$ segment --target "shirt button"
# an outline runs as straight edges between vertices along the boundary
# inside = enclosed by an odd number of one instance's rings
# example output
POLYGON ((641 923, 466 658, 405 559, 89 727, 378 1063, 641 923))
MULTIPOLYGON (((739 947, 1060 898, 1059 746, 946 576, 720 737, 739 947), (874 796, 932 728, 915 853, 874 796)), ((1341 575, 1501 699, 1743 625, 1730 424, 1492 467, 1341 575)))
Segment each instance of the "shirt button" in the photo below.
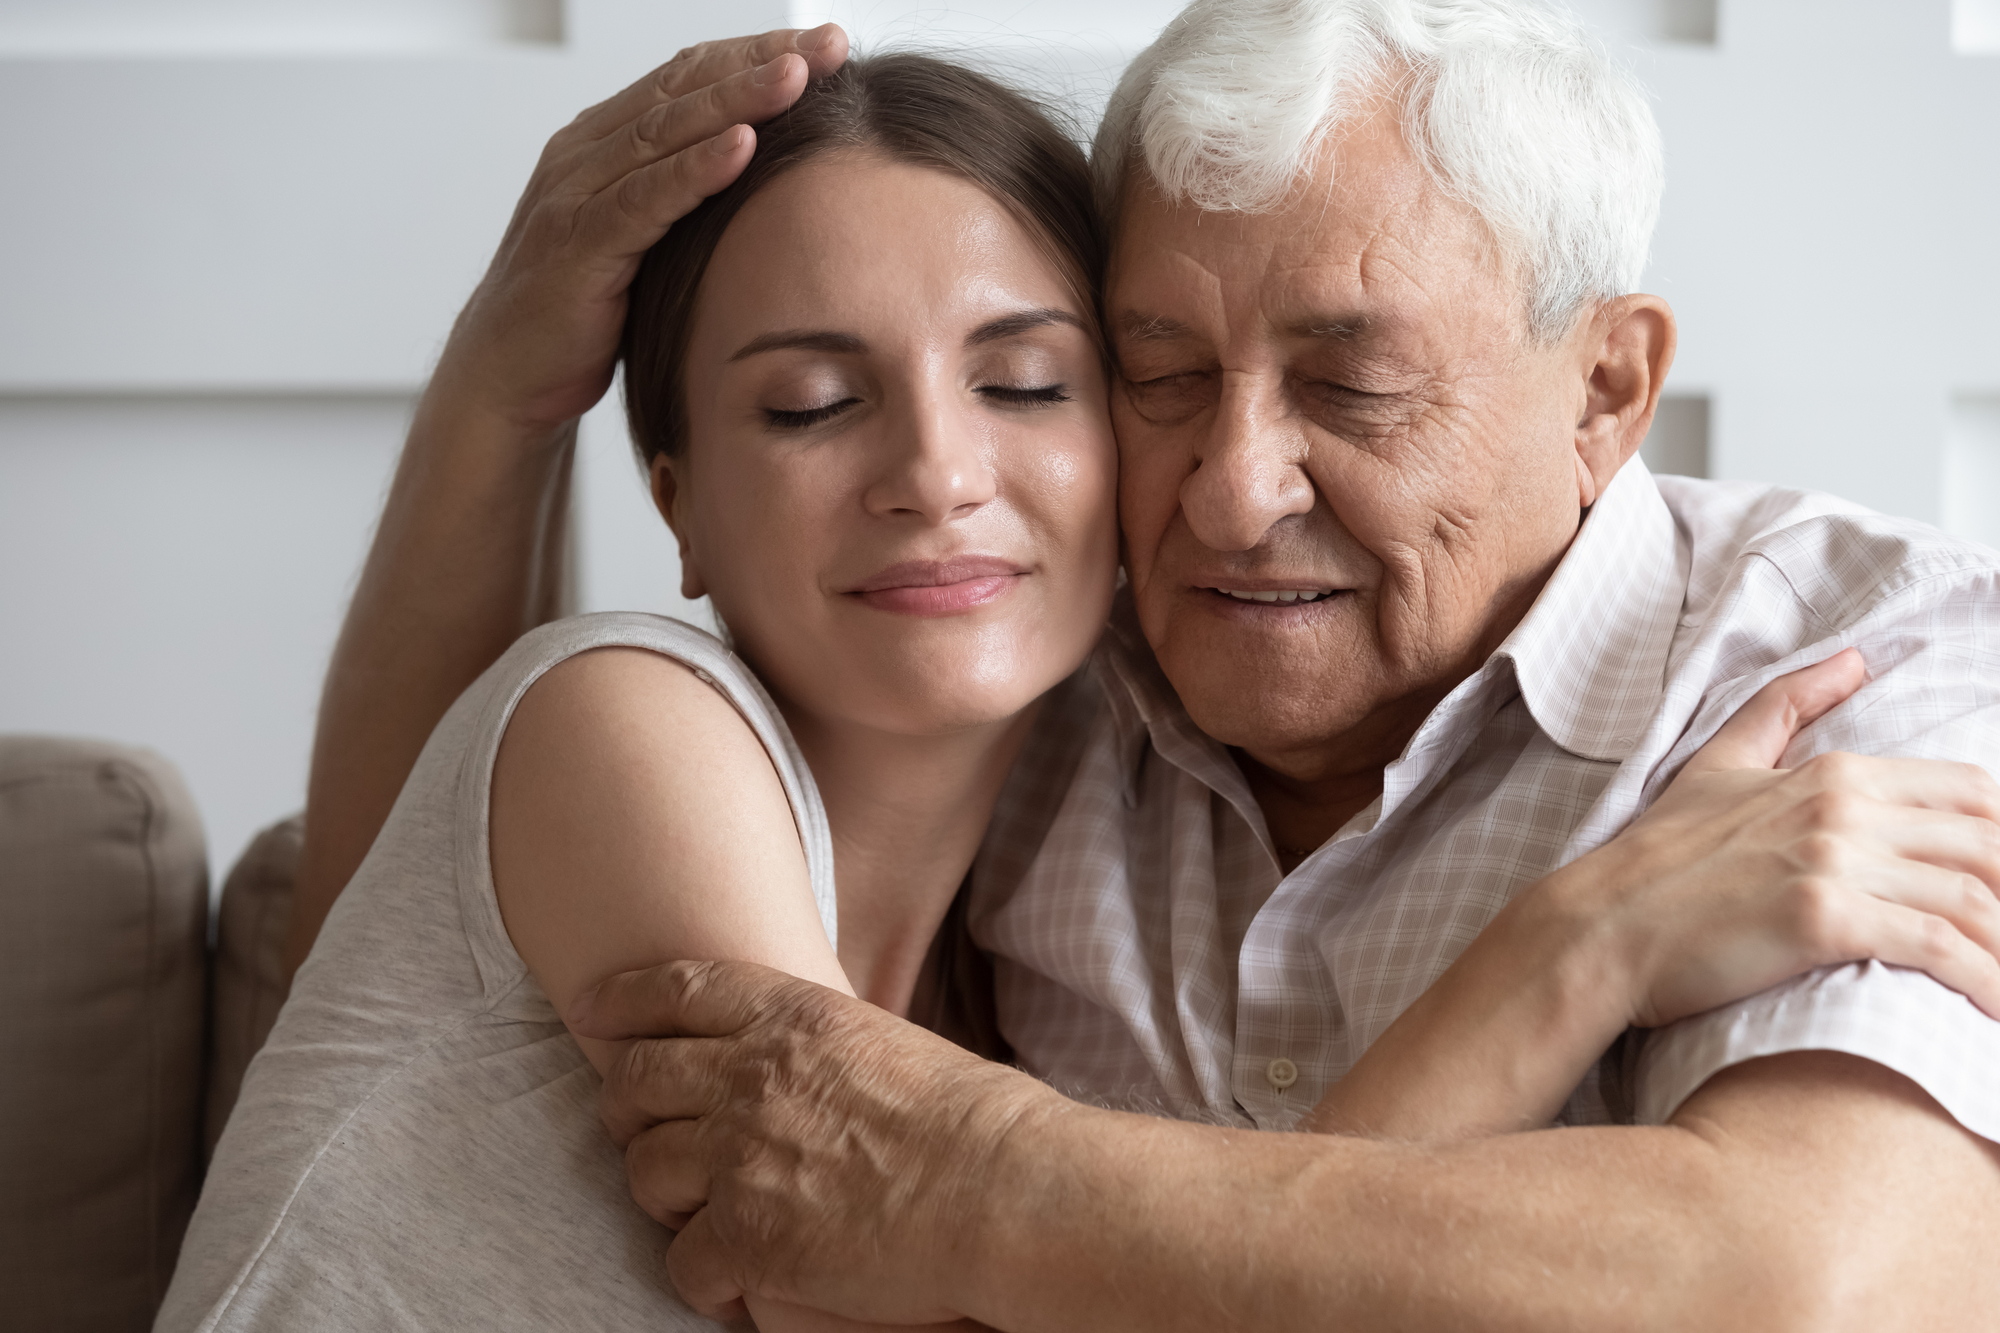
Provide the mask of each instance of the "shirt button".
POLYGON ((1269 1063, 1266 1070, 1267 1081, 1274 1090, 1283 1091, 1294 1085, 1298 1078, 1298 1069, 1294 1062, 1284 1057, 1278 1057, 1269 1063))

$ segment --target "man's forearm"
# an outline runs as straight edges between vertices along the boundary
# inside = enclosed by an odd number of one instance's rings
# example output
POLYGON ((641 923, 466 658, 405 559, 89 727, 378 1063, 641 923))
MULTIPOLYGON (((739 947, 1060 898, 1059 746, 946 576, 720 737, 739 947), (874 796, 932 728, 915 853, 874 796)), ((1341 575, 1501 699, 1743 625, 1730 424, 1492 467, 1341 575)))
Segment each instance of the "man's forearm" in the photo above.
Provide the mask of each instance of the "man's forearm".
POLYGON ((287 974, 303 960, 329 908, 372 844, 428 736, 453 700, 525 630, 563 614, 566 599, 568 483, 575 424, 534 439, 519 438, 519 427, 486 416, 441 385, 432 385, 418 410, 328 672, 318 717, 308 791, 308 816, 286 953, 287 974))
POLYGON ((1670 1128, 1559 1129, 1439 1148, 1333 1137, 1225 1131, 1078 1108, 1049 1111, 1022 1122, 1002 1156, 958 1308, 1004 1330, 1623 1328, 1722 1329, 1983 1327, 2000 1299, 1988 1238, 2000 1217, 2000 1158, 1895 1075, 1846 1056, 1798 1055, 1764 1061, 1718 1077, 1670 1128))

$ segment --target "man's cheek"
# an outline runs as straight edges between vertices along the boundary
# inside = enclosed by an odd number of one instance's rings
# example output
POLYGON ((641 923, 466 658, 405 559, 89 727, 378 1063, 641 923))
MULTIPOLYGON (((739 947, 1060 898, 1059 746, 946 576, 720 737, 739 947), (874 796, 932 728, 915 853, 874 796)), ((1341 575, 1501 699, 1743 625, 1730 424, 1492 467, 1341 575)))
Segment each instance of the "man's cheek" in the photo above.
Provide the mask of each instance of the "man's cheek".
POLYGON ((1113 412, 1119 445, 1119 516, 1134 581, 1149 571, 1163 535, 1178 508, 1181 485, 1188 473, 1190 453, 1168 432, 1149 426, 1129 412, 1113 412))

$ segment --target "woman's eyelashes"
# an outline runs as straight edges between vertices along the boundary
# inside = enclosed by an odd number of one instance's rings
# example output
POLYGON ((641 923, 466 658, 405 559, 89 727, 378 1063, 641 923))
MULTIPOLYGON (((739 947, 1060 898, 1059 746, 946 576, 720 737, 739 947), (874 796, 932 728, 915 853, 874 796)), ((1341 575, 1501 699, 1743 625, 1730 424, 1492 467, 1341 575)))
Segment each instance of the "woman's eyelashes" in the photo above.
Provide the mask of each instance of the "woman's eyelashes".
POLYGON ((1029 387, 998 385, 981 386, 976 392, 990 401, 1009 406, 1029 407, 1062 403, 1071 401, 1066 385, 1058 383, 1049 385, 1029 387))
MULTIPOLYGON (((1064 383, 1037 386, 983 385, 974 391, 987 402, 1010 408, 1029 408, 1070 402, 1071 398, 1064 383)), ((814 407, 794 409, 763 408, 763 414, 771 429, 783 431, 807 430, 826 423, 864 401, 859 397, 852 396, 814 407)))
POLYGON ((858 397, 849 397, 841 400, 810 408, 789 410, 781 409, 765 409, 765 415, 772 428, 784 430, 800 430, 823 424, 861 401, 858 397))

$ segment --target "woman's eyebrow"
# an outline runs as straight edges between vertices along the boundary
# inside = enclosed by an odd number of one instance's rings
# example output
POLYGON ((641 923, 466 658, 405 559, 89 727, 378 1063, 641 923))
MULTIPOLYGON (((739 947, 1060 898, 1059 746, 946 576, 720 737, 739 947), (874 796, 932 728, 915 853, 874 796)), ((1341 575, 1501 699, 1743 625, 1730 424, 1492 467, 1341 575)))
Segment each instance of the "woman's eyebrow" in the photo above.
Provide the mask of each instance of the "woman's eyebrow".
POLYGON ((1034 308, 1002 316, 979 326, 968 335, 964 343, 969 347, 1011 338, 1038 328, 1059 324, 1085 329, 1084 321, 1068 311, 1054 308, 1034 308))
POLYGON ((784 330, 758 336, 739 348, 728 360, 733 363, 764 352, 783 349, 798 349, 840 354, 853 354, 867 351, 864 341, 850 334, 821 330, 784 330))

